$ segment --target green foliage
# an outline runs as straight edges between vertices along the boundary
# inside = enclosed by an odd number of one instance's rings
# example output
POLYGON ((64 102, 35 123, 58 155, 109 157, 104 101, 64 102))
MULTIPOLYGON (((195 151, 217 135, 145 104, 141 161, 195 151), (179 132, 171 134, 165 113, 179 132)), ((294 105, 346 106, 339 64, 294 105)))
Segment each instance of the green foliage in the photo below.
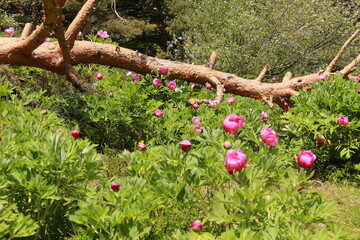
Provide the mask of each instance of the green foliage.
POLYGON ((288 148, 298 147, 315 150, 319 159, 319 164, 316 165, 320 175, 325 177, 324 171, 329 170, 328 173, 335 172, 328 177, 339 180, 345 178, 356 180, 360 175, 359 169, 356 169, 356 164, 359 164, 360 148, 359 131, 360 133, 360 105, 357 82, 352 80, 344 80, 339 77, 335 78, 331 77, 325 81, 318 82, 311 85, 312 91, 301 90, 299 96, 293 97, 296 107, 282 116, 284 125, 283 129, 286 133, 288 137, 288 148), (337 120, 340 115, 344 115, 350 119, 350 123, 346 126, 340 125, 337 120))
MULTIPOLYGON (((170 22, 170 31, 174 33, 178 41, 180 37, 186 38, 183 42, 185 60, 199 64, 206 64, 212 51, 218 51, 217 69, 253 78, 257 76, 267 61, 271 62, 272 66, 268 74, 269 78, 289 70, 297 74, 307 73, 317 71, 328 64, 345 41, 358 27, 359 7, 358 3, 336 4, 332 1, 299 0, 295 1, 283 0, 259 1, 240 1, 236 0, 224 1, 211 0, 199 1, 169 0, 169 6, 175 16, 170 22)), ((359 44, 355 43, 353 48, 348 50, 350 54, 341 64, 352 61, 356 57, 359 50, 359 44)))

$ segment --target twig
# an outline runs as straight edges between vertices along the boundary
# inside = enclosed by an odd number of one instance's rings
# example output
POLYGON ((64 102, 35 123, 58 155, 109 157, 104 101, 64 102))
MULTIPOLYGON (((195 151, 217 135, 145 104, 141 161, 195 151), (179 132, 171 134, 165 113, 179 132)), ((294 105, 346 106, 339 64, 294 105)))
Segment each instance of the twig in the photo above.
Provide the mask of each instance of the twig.
POLYGON ((349 78, 349 74, 350 74, 356 70, 358 65, 360 64, 360 53, 350 64, 343 68, 340 72, 343 76, 343 78, 347 79, 349 78))
MULTIPOLYGON (((215 102, 216 100, 219 104, 222 100, 224 95, 223 90, 223 88, 220 81, 216 78, 217 77, 212 76, 209 78, 209 82, 211 82, 214 87, 215 85, 216 89, 216 93, 215 102)), ((201 103, 208 103, 212 100, 204 99, 191 99, 188 101, 192 104, 196 103, 200 104, 201 103)))
POLYGON ((116 6, 116 0, 113 0, 113 3, 111 7, 112 7, 112 9, 118 18, 124 23, 128 22, 130 20, 124 19, 126 18, 121 17, 117 11, 116 6))
POLYGON ((33 25, 32 23, 26 23, 22 32, 22 33, 20 37, 23 38, 27 38, 31 33, 33 25))
POLYGON ((360 29, 356 29, 358 30, 354 32, 354 33, 344 44, 338 53, 328 66, 324 72, 324 74, 330 74, 331 71, 335 65, 342 57, 345 51, 350 44, 357 36, 360 32, 360 29))
POLYGON ((261 82, 261 81, 265 76, 270 67, 270 62, 267 62, 265 66, 259 75, 256 79, 253 80, 260 82, 261 82))
POLYGON ((214 67, 216 63, 217 57, 217 53, 214 51, 213 51, 209 59, 209 68, 214 69, 214 67))
POLYGON ((287 72, 284 77, 282 82, 286 82, 290 80, 292 77, 292 73, 291 72, 287 72))

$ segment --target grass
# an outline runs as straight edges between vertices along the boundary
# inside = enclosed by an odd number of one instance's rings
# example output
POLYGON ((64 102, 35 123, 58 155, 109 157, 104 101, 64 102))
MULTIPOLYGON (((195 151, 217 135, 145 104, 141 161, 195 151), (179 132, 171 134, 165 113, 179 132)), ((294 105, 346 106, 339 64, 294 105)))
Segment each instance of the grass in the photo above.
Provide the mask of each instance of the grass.
POLYGON ((349 234, 350 239, 356 240, 360 240, 360 189, 352 186, 337 185, 333 183, 329 182, 318 184, 313 185, 313 189, 323 194, 325 198, 325 201, 337 204, 339 213, 335 217, 335 223, 344 231, 349 234))

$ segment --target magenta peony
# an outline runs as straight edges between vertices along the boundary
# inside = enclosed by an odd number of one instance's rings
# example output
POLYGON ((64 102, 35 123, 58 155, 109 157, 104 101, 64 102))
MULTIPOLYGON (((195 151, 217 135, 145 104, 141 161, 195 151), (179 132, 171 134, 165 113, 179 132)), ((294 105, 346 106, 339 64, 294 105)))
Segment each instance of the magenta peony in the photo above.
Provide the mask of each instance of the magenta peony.
POLYGON ((192 122, 194 125, 198 125, 200 122, 200 117, 194 116, 192 118, 192 122))
POLYGON ((174 90, 176 87, 176 82, 175 81, 171 81, 170 83, 169 81, 168 87, 170 90, 174 90))
POLYGON ((96 76, 97 79, 100 80, 104 77, 103 76, 101 73, 97 73, 96 76))
POLYGON ((181 149, 186 152, 190 150, 192 146, 191 142, 187 140, 183 140, 180 144, 181 149))
POLYGON ((193 231, 198 232, 200 232, 201 231, 203 227, 201 223, 202 222, 196 221, 194 221, 191 226, 192 226, 193 231))
POLYGON ((314 163, 316 159, 316 155, 314 154, 310 151, 304 151, 304 150, 299 153, 297 158, 297 162, 300 167, 307 168, 311 168, 314 163))
POLYGON ((349 119, 346 117, 342 115, 341 114, 338 118, 338 123, 341 125, 345 126, 349 124, 349 119))
POLYGON ((140 144, 136 147, 141 150, 145 150, 147 146, 144 144, 140 144))
POLYGON ((233 173, 237 171, 239 172, 242 171, 243 168, 246 167, 247 161, 247 156, 239 149, 237 150, 229 150, 226 155, 225 160, 225 166, 229 173, 233 173))
POLYGON ((110 188, 114 191, 118 191, 120 186, 117 182, 113 182, 110 184, 110 188))
POLYGON ((276 144, 278 142, 278 138, 274 130, 270 128, 264 128, 260 134, 260 137, 263 142, 267 144, 272 146, 276 144))
POLYGON ((160 84, 161 80, 157 78, 154 78, 152 84, 154 87, 158 87, 160 84))
POLYGON ((236 115, 234 114, 229 114, 225 119, 222 124, 222 127, 225 131, 230 133, 234 135, 238 132, 238 130, 246 124, 246 122, 244 118, 236 115))
POLYGON ((159 73, 162 75, 164 75, 168 74, 169 70, 167 67, 162 67, 159 69, 159 73))
POLYGON ((230 97, 228 100, 228 104, 232 104, 235 103, 235 98, 234 97, 230 97))
POLYGON ((72 137, 75 138, 79 138, 80 134, 81 133, 77 130, 75 130, 71 132, 72 137))
POLYGON ((154 115, 157 117, 162 117, 163 115, 163 111, 159 109, 156 109, 154 115))
POLYGON ((199 104, 195 103, 191 106, 194 106, 192 107, 196 109, 199 108, 199 104))
POLYGON ((194 130, 196 132, 197 132, 201 133, 202 131, 202 129, 200 125, 195 125, 194 130))
POLYGON ((206 82, 205 85, 206 89, 211 89, 212 87, 212 85, 208 82, 206 82))

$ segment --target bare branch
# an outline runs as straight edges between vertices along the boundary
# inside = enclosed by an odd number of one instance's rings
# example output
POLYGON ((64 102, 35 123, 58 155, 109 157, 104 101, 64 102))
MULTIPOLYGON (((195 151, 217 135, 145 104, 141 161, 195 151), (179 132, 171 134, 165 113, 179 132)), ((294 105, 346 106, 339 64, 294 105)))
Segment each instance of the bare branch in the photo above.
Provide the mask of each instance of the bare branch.
MULTIPOLYGON (((216 89, 216 95, 215 100, 218 104, 219 103, 222 101, 224 93, 223 92, 223 87, 221 83, 216 77, 212 76, 209 78, 209 82, 211 82, 214 87, 215 85, 216 89)), ((198 104, 203 103, 208 103, 212 100, 204 99, 190 99, 189 101, 191 104, 198 103, 198 104)))
POLYGON ((291 72, 287 72, 284 77, 283 80, 283 82, 289 81, 292 77, 292 73, 291 72))
POLYGON ((20 37, 23 38, 27 38, 31 33, 33 25, 32 23, 26 23, 22 32, 22 33, 20 37))
POLYGON ((349 78, 349 74, 350 74, 355 71, 356 71, 357 67, 360 63, 360 53, 352 62, 341 70, 340 73, 341 74, 343 75, 343 78, 347 79, 349 78))
POLYGON ((209 59, 209 68, 214 69, 214 67, 216 63, 217 57, 217 53, 214 51, 213 51, 209 59))
POLYGON ((120 16, 121 15, 117 12, 116 1, 117 0, 113 0, 112 9, 116 15, 119 19, 120 20, 124 23, 128 22, 129 20, 126 19, 120 16))
POLYGON ((270 62, 267 62, 265 66, 257 78, 255 79, 254 80, 258 82, 262 82, 261 81, 265 76, 270 67, 270 62))
POLYGON ((87 0, 86 2, 78 13, 77 15, 68 28, 65 34, 65 38, 70 49, 72 49, 73 46, 77 36, 85 24, 86 20, 90 17, 93 11, 93 9, 99 2, 99 0, 87 0))
POLYGON ((335 65, 342 57, 345 51, 352 41, 359 35, 360 31, 360 29, 356 29, 358 30, 354 32, 354 33, 344 44, 336 56, 331 62, 326 69, 324 73, 325 74, 330 74, 331 71, 335 65))

